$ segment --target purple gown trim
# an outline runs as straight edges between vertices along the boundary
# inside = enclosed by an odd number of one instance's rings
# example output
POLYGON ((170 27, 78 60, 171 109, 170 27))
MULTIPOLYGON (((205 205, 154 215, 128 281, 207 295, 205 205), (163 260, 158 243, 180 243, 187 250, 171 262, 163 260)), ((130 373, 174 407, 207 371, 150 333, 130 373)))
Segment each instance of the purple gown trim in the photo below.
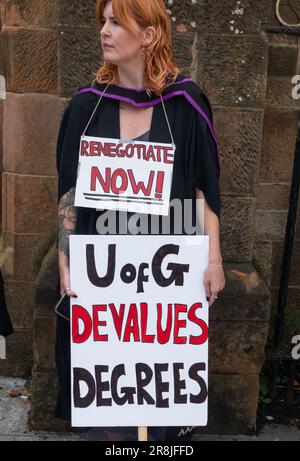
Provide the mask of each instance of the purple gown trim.
MULTIPOLYGON (((134 88, 125 87, 121 85, 117 84, 113 84, 113 86, 115 86, 119 88, 131 91, 141 92, 145 91, 145 88, 138 89, 134 88)), ((194 81, 190 78, 186 78, 180 81, 172 83, 174 84, 180 84, 188 82, 191 82, 194 81)))
MULTIPOLYGON (((175 96, 183 95, 187 100, 199 113, 203 118, 207 124, 211 133, 213 139, 216 145, 218 165, 219 169, 221 163, 220 150, 218 142, 212 125, 208 117, 205 112, 201 108, 187 92, 183 90, 177 90, 179 91, 174 91, 162 97, 165 102, 175 96)), ((161 102, 161 98, 157 98, 151 101, 147 102, 137 103, 132 99, 114 94, 109 93, 105 92, 104 95, 103 92, 94 88, 87 87, 89 88, 84 88, 75 93, 74 96, 87 92, 91 92, 100 96, 106 97, 110 99, 113 99, 128 103, 137 108, 144 107, 151 107, 161 102)), ((143 90, 134 90, 137 91, 145 91, 143 90)), ((183 83, 183 81, 179 81, 181 82, 176 83, 183 83)), ((191 79, 185 79, 191 81, 191 79)))

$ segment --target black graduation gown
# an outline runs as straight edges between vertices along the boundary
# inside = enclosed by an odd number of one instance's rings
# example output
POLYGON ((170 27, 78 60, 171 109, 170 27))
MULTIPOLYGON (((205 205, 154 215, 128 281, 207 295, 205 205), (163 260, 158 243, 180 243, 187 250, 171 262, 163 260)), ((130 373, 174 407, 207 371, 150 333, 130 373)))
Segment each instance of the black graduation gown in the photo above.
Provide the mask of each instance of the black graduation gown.
POLYGON ((4 283, 2 273, 0 270, 0 335, 5 337, 13 333, 13 328, 7 308, 6 303, 4 288, 4 283))
MULTIPOLYGON (((176 146, 170 200, 179 199, 183 204, 184 199, 192 199, 194 214, 193 224, 195 224, 196 195, 195 186, 203 191, 206 201, 214 213, 220 218, 220 196, 219 192, 220 158, 218 145, 214 131, 212 110, 207 96, 195 82, 182 76, 178 76, 176 82, 164 90, 162 95, 176 146)), ((76 184, 80 140, 106 84, 97 83, 80 88, 72 98, 64 113, 59 132, 57 144, 58 200, 76 184)), ((120 139, 119 102, 124 100, 136 107, 150 106, 154 107, 149 137, 149 141, 171 143, 170 134, 159 95, 149 96, 146 91, 124 88, 118 85, 110 85, 89 125, 85 135, 120 139)), ((56 350, 56 359, 59 382, 59 392, 56 413, 58 417, 70 420, 71 399, 70 394, 70 371, 69 322, 58 316, 57 321, 56 350)), ((81 207, 77 207, 78 216, 75 234, 97 234, 96 225, 97 218, 103 212, 81 207)), ((65 313, 69 310, 69 299, 66 298, 62 306, 65 313)), ((171 234, 174 233, 174 224, 171 218, 171 234)), ((174 438, 174 430, 169 432, 169 437, 174 438)), ((59 280, 56 294, 59 298, 59 280)))

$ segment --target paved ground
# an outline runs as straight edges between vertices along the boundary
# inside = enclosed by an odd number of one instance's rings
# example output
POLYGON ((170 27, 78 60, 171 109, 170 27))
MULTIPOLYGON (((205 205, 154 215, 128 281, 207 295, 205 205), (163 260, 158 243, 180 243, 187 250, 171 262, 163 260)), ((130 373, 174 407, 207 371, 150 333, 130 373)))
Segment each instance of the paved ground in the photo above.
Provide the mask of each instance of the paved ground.
MULTIPOLYGON (((0 441, 53 441, 70 440, 74 441, 81 440, 79 436, 75 434, 65 434, 36 431, 30 431, 27 420, 30 409, 30 399, 26 396, 25 381, 22 379, 0 377, 0 441)), ((194 438, 195 440, 204 441, 296 441, 300 441, 300 430, 296 427, 292 425, 286 426, 272 423, 267 421, 259 435, 250 437, 241 435, 235 436, 215 436, 202 435, 194 438)))

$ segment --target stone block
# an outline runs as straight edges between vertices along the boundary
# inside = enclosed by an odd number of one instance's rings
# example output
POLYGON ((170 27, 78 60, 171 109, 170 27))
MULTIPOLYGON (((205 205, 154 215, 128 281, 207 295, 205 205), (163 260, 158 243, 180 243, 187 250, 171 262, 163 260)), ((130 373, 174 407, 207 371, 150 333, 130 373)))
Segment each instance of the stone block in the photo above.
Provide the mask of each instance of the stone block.
POLYGON ((70 430, 70 424, 54 417, 57 389, 57 378, 55 372, 34 372, 32 379, 32 403, 30 421, 32 429, 37 430, 46 430, 65 431, 70 430))
POLYGON ((38 276, 36 282, 35 312, 36 315, 54 315, 54 307, 57 301, 56 290, 59 275, 58 262, 58 252, 56 242, 49 250, 42 262, 38 276))
POLYGON ((259 178, 260 182, 285 182, 290 183, 291 181, 295 150, 298 118, 299 115, 297 111, 291 111, 266 109, 264 118, 263 137, 261 158, 259 178))
POLYGON ((200 16, 202 12, 201 7, 198 2, 193 2, 191 1, 185 2, 183 7, 182 2, 170 2, 167 0, 165 0, 166 7, 168 11, 171 20, 174 28, 180 27, 182 29, 184 25, 188 30, 198 29, 200 26, 199 22, 200 16))
POLYGON ((287 219, 287 211, 277 211, 256 210, 255 235, 255 241, 272 241, 279 240, 283 241, 285 236, 285 232, 287 219))
POLYGON ((225 283, 225 287, 219 297, 214 303, 209 313, 210 321, 254 322, 268 322, 270 314, 270 293, 264 281, 259 276, 251 263, 224 263, 225 283))
POLYGON ((198 428, 193 440, 197 441, 201 441, 201 434, 244 434, 253 435, 256 427, 256 417, 259 389, 259 378, 257 374, 235 375, 228 375, 210 374, 208 384, 208 425, 202 428, 198 428))
POLYGON ((59 27, 59 66, 60 70, 59 95, 66 97, 71 97, 78 88, 90 84, 94 78, 97 70, 100 66, 102 62, 102 53, 99 34, 94 28, 83 28, 82 27, 59 27))
POLYGON ((244 262, 251 261, 252 256, 253 236, 254 206, 254 199, 249 198, 231 197, 222 196, 222 205, 221 218, 220 235, 222 258, 228 262, 244 262))
POLYGON ((186 2, 182 8, 182 3, 172 2, 172 4, 166 0, 165 2, 172 20, 173 24, 181 24, 189 27, 193 27, 204 32, 208 30, 219 33, 229 33, 233 35, 247 33, 259 32, 261 23, 267 20, 271 5, 268 0, 264 0, 258 3, 253 0, 248 0, 246 4, 238 5, 236 0, 227 0, 220 2, 212 2, 209 0, 202 0, 199 2, 186 2))
POLYGON ((299 96, 297 100, 292 93, 295 84, 292 84, 291 80, 291 76, 288 77, 268 77, 267 82, 266 107, 271 107, 278 110, 280 108, 288 110, 294 109, 296 110, 300 110, 300 90, 296 91, 296 97, 299 96))
POLYGON ((3 228, 9 232, 22 233, 31 233, 33 234, 53 232, 57 222, 57 177, 22 175, 6 173, 3 176, 3 190, 4 194, 3 215, 3 228))
POLYGON ((209 328, 209 368, 211 373, 218 374, 259 374, 262 365, 265 357, 264 352, 264 348, 267 341, 268 322, 238 322, 229 320, 227 321, 211 321, 209 328))
POLYGON ((172 46, 176 63, 180 69, 181 73, 187 76, 190 75, 191 69, 195 71, 195 64, 193 53, 195 43, 197 43, 197 36, 195 32, 182 29, 177 30, 175 27, 173 30, 172 46))
MULTIPOLYGON (((272 287, 278 287, 280 283, 281 269, 282 260, 283 254, 284 242, 273 242, 272 247, 272 276, 271 283, 272 287)), ((300 241, 294 241, 291 263, 290 267, 289 280, 289 285, 294 286, 300 286, 300 241)), ((300 311, 300 304, 299 309, 300 311)))
POLYGON ((9 280, 5 284, 5 296, 7 305, 9 309, 10 316, 15 329, 32 329, 33 325, 33 309, 34 305, 35 285, 33 282, 26 282, 13 280, 9 280))
POLYGON ((297 37, 296 35, 280 33, 268 33, 267 38, 268 36, 268 42, 270 46, 276 46, 280 45, 289 46, 296 46, 297 48, 297 37))
POLYGON ((31 376, 32 362, 33 362, 32 353, 32 330, 24 330, 22 331, 17 331, 10 336, 6 338, 6 360, 0 360, 0 375, 4 376, 17 377, 27 377, 31 376))
POLYGON ((218 34, 204 34, 199 38, 197 80, 210 97, 212 104, 227 105, 238 107, 263 107, 265 98, 267 67, 267 41, 259 35, 233 36, 218 34))
POLYGON ((5 232, 3 238, 3 245, 5 250, 10 249, 12 250, 7 252, 7 259, 4 260, 2 268, 4 275, 8 279, 23 281, 35 281, 40 269, 42 261, 53 241, 54 235, 49 233, 41 234, 16 234, 8 232, 5 232))
POLYGON ((55 368, 55 334, 56 328, 55 323, 56 319, 53 317, 37 317, 37 315, 34 319, 33 349, 34 367, 35 372, 49 371, 53 371, 55 368))
MULTIPOLYGON (((192 17, 196 20, 199 30, 207 31, 208 29, 212 32, 230 34, 236 36, 240 36, 244 34, 251 34, 258 33, 261 29, 262 24, 269 21, 270 11, 272 7, 270 0, 262 0, 258 2, 255 0, 249 0, 238 3, 236 0, 226 0, 220 1, 202 0, 199 2, 191 2, 193 5, 190 17, 192 17)), ((181 8, 181 4, 178 4, 177 9, 175 6, 174 10, 178 9, 186 10, 186 8, 181 8)))
POLYGON ((262 130, 262 123, 263 115, 262 111, 253 111, 239 110, 228 108, 216 108, 214 111, 214 123, 221 149, 222 155, 222 166, 220 180, 221 193, 233 195, 255 195, 256 182, 258 173, 258 164, 260 156, 260 134, 262 130))
POLYGON ((96 19, 96 15, 95 0, 86 0, 83 2, 71 2, 68 0, 59 0, 59 25, 68 25, 84 27, 96 27, 97 24, 96 19))
MULTIPOLYGON (((225 288, 213 305, 210 310, 210 320, 212 321, 216 320, 221 321, 247 321, 264 322, 268 321, 270 314, 270 295, 268 294, 254 293, 250 295, 237 293, 236 295, 227 296, 225 293, 227 288, 225 288)), ((225 276, 227 286, 229 283, 228 276, 226 272, 225 276)), ((254 278, 253 274, 252 278, 254 278)))
POLYGON ((290 186, 289 184, 275 184, 258 184, 256 189, 256 193, 257 199, 256 206, 257 210, 287 210, 289 206, 290 186))
POLYGON ((259 274, 268 286, 270 286, 271 272, 272 246, 272 242, 259 242, 255 241, 253 249, 253 263, 255 267, 259 274))
POLYGON ((57 94, 58 88, 58 48, 57 33, 55 30, 45 29, 14 27, 6 26, 2 28, 3 53, 3 57, 5 65, 5 72, 7 84, 7 91, 11 92, 38 93, 42 93, 57 94))
POLYGON ((4 168, 6 172, 31 175, 56 175, 56 145, 60 119, 61 107, 62 103, 59 97, 49 95, 29 94, 16 94, 8 93, 5 105, 3 133, 4 131, 4 168))
POLYGON ((57 8, 58 0, 6 0, 2 2, 1 15, 2 23, 6 26, 18 26, 31 25, 51 28, 55 28, 58 18, 57 8))
MULTIPOLYGON (((227 281, 226 296, 231 297, 235 297, 238 295, 245 295, 252 296, 257 295, 263 298, 269 298, 269 293, 264 281, 261 279, 251 263, 226 263, 226 271, 227 281)), ((266 318, 260 316, 258 320, 266 320, 266 318)), ((244 319, 244 317, 237 317, 236 320, 244 319)), ((251 320, 255 320, 255 319, 251 317, 251 320)))
POLYGON ((298 48, 293 46, 279 46, 281 45, 273 46, 273 45, 269 47, 268 70, 268 76, 273 76, 282 77, 286 76, 291 78, 296 73, 297 65, 298 52, 298 48))

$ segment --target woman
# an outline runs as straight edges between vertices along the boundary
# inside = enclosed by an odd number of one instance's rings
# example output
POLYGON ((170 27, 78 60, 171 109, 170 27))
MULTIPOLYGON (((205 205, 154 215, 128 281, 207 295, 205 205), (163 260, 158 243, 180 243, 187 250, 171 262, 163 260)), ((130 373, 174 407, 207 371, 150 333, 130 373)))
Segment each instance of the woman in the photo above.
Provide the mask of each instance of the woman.
MULTIPOLYGON (((98 0, 96 7, 97 18, 101 26, 100 34, 105 64, 98 70, 93 84, 80 89, 73 97, 63 116, 57 144, 57 165, 59 176, 58 200, 59 204, 59 272, 58 295, 68 294, 63 307, 68 316, 70 297, 76 297, 76 292, 70 286, 68 253, 69 249, 69 234, 100 234, 97 223, 104 211, 79 207, 74 207, 80 137, 83 133, 92 136, 121 139, 139 139, 167 143, 174 139, 176 147, 170 200, 177 199, 182 201, 190 199, 195 214, 197 198, 204 198, 204 233, 210 236, 209 262, 204 279, 206 293, 210 307, 224 287, 225 283, 219 239, 220 201, 218 182, 220 170, 220 162, 217 143, 213 128, 212 113, 208 99, 195 82, 180 75, 175 64, 171 48, 171 24, 163 0, 98 0)), ((69 324, 65 319, 57 317, 56 357, 60 388, 57 409, 57 416, 70 420, 70 377, 69 324)), ((100 430, 102 437, 106 436, 114 440, 126 440, 136 437, 135 429, 107 428, 100 430)), ((175 439, 170 428, 150 428, 150 439, 175 439)), ((172 215, 170 233, 174 233, 176 222, 172 215)))

